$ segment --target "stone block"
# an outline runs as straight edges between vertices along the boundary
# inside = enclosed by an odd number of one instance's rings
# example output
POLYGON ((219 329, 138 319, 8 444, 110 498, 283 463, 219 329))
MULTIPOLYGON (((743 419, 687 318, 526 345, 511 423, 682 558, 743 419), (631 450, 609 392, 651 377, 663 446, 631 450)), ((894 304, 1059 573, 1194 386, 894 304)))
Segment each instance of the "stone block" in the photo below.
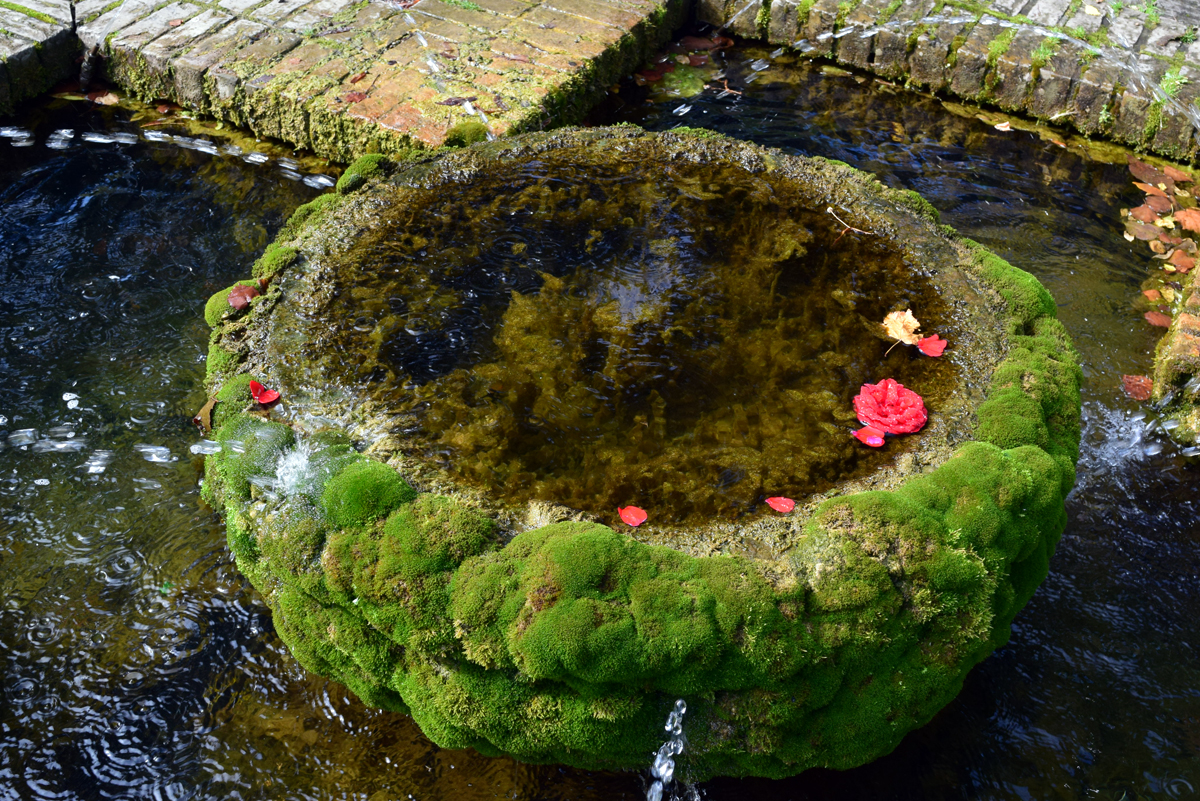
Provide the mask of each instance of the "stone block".
POLYGON ((1181 39, 1189 30, 1187 26, 1171 22, 1165 22, 1149 32, 1141 51, 1142 53, 1169 59, 1183 46, 1181 39))
POLYGON ((70 4, 67 0, 9 0, 12 4, 52 18, 59 24, 66 27, 70 27, 72 19, 70 4))
POLYGON ((833 35, 835 31, 838 11, 838 0, 817 0, 810 10, 808 17, 800 32, 800 36, 808 41, 814 55, 832 57, 834 46, 833 35))
POLYGON ((998 0, 988 5, 999 13, 1012 16, 1019 14, 1024 7, 1031 1, 1029 0, 998 0))
POLYGON ((775 0, 770 7, 770 12, 767 37, 770 42, 778 44, 793 44, 800 36, 800 28, 803 20, 799 19, 799 5, 793 0, 775 0))
POLYGON ((1114 122, 1109 135, 1117 141, 1132 146, 1140 146, 1146 137, 1146 130, 1151 104, 1150 100, 1141 95, 1126 91, 1117 97, 1113 111, 1114 122))
POLYGON ((1112 22, 1108 28, 1108 36, 1113 45, 1122 48, 1133 48, 1139 40, 1145 28, 1144 16, 1138 11, 1128 5, 1112 22))
POLYGON ((307 4, 302 0, 272 0, 268 3, 256 7, 248 13, 243 12, 238 16, 243 16, 274 27, 279 27, 283 19, 301 10, 307 4))
POLYGON ((986 79, 989 68, 988 60, 990 43, 1004 30, 999 26, 980 22, 971 30, 962 46, 958 49, 950 76, 950 90, 961 97, 974 100, 983 96, 987 89, 986 79))
POLYGON ((873 26, 876 19, 889 4, 891 0, 863 0, 865 1, 849 14, 839 32, 848 29, 852 31, 842 38, 837 39, 836 56, 838 61, 864 70, 869 68, 871 64, 875 35, 864 37, 860 35, 864 30, 873 26))
POLYGON ((302 42, 302 38, 287 31, 268 27, 267 31, 247 45, 234 53, 227 54, 223 61, 223 66, 239 68, 246 75, 254 66, 264 64, 293 49, 302 42))
POLYGON ((230 15, 206 9, 180 26, 171 28, 141 49, 142 56, 145 60, 148 69, 165 75, 169 70, 171 60, 189 45, 217 30, 236 19, 230 15))
POLYGON ((1053 119, 1070 112, 1072 95, 1075 87, 1075 83, 1081 72, 1079 57, 1083 50, 1079 44, 1070 40, 1064 40, 1059 46, 1057 51, 1040 70, 1027 106, 1029 113, 1041 119, 1053 119))
POLYGON ((1200 109, 1195 105, 1200 98, 1200 71, 1185 66, 1182 73, 1189 81, 1181 87, 1179 94, 1162 108, 1161 125, 1152 140, 1151 145, 1154 151, 1180 161, 1189 161, 1195 158, 1197 149, 1198 118, 1200 120, 1200 109))
POLYGON ((935 5, 934 0, 907 0, 886 23, 885 27, 875 36, 871 67, 877 74, 896 79, 904 77, 907 69, 908 51, 908 38, 922 19, 928 15, 935 5))
POLYGON ((239 16, 243 16, 248 12, 255 8, 269 3, 278 2, 278 0, 220 0, 217 4, 219 8, 239 16))
POLYGON ((195 42, 187 53, 175 59, 172 63, 175 97, 178 102, 193 109, 202 110, 206 108, 203 78, 207 70, 219 63, 226 55, 247 45, 267 31, 266 26, 247 20, 238 19, 195 42))
POLYGON ((551 11, 569 14, 624 31, 632 30, 643 21, 644 16, 633 11, 593 0, 553 0, 552 4, 542 4, 541 8, 551 11))
POLYGON ((992 101, 1007 111, 1024 111, 1027 105, 1033 82, 1033 54, 1037 48, 1041 46, 1045 37, 1042 33, 1029 30, 1021 30, 1004 53, 997 58, 991 74, 988 79, 991 84, 992 101))
POLYGON ((1087 66, 1075 82, 1076 90, 1068 108, 1076 128, 1086 134, 1101 133, 1104 127, 1104 111, 1112 112, 1113 95, 1120 73, 1120 67, 1098 59, 1087 66))
POLYGON ((506 17, 515 18, 519 16, 527 10, 532 7, 532 3, 522 2, 519 0, 476 0, 476 4, 485 10, 506 17))
POLYGON ((1087 33, 1097 33, 1104 25, 1104 21, 1110 17, 1111 12, 1107 5, 1098 2, 1091 5, 1102 13, 1098 15, 1089 14, 1081 9, 1077 13, 1064 23, 1065 27, 1072 30, 1082 30, 1087 33))
MULTIPOLYGON (((539 6, 521 17, 521 21, 536 25, 540 29, 553 31, 559 34, 584 38, 597 42, 615 42, 624 33, 625 29, 574 15, 550 9, 545 6, 539 6)), ((513 21, 503 20, 505 27, 512 26, 513 21)))
POLYGON ((908 58, 909 77, 914 85, 926 87, 933 91, 939 91, 949 87, 951 72, 949 58, 951 49, 956 41, 969 35, 973 23, 948 23, 937 26, 933 31, 920 34, 917 38, 915 47, 908 58))
POLYGON ((481 31, 488 32, 496 30, 510 20, 498 19, 496 15, 487 12, 464 9, 435 0, 423 0, 413 15, 418 21, 418 25, 422 24, 423 17, 431 17, 442 20, 448 20, 481 31))
POLYGON ((1025 11, 1024 15, 1036 23, 1049 26, 1058 26, 1062 21, 1073 0, 1038 0, 1033 6, 1025 11))
POLYGON ((14 9, 0 6, 0 28, 9 35, 40 43, 49 39, 57 33, 66 29, 63 25, 46 22, 14 9))

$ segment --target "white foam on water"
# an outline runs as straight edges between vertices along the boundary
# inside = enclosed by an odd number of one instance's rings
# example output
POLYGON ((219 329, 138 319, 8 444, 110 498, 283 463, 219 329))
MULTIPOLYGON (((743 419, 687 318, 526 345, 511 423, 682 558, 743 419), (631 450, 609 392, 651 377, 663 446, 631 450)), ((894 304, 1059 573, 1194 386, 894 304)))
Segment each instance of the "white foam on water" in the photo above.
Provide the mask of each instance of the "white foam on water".
POLYGON ((177 460, 168 447, 141 443, 133 445, 134 450, 140 453, 146 461, 154 463, 169 463, 177 460))
POLYGON ((275 479, 277 489, 286 496, 294 495, 302 491, 312 479, 314 473, 311 459, 312 451, 307 441, 299 441, 295 447, 282 454, 277 462, 275 479))

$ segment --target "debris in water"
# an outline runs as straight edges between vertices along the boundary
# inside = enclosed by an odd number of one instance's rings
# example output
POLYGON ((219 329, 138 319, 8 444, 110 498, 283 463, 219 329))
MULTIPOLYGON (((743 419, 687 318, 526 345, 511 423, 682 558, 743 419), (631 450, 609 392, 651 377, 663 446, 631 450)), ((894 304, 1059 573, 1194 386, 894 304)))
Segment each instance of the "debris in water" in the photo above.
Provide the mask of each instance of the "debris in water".
POLYGON ((1123 388, 1127 395, 1131 398, 1138 401, 1146 401, 1150 399, 1153 388, 1153 380, 1149 377, 1145 375, 1122 375, 1121 379, 1123 388))
POLYGON ((634 506, 629 506, 625 507, 618 507, 618 512, 622 521, 631 526, 638 527, 647 520, 647 513, 641 508, 634 506))

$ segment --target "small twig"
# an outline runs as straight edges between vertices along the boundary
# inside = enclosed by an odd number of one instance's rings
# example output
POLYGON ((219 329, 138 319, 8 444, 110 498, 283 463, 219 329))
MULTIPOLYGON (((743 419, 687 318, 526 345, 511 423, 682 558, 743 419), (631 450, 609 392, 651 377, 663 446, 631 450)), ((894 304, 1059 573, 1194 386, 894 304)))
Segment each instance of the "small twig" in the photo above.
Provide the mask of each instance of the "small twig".
POLYGON ((853 227, 840 218, 831 207, 827 207, 827 213, 831 214, 844 227, 834 244, 835 244, 849 231, 853 231, 867 235, 875 235, 874 233, 853 227))
POLYGON ((723 82, 724 90, 732 94, 738 95, 742 95, 741 91, 730 89, 728 86, 728 81, 726 78, 723 82))

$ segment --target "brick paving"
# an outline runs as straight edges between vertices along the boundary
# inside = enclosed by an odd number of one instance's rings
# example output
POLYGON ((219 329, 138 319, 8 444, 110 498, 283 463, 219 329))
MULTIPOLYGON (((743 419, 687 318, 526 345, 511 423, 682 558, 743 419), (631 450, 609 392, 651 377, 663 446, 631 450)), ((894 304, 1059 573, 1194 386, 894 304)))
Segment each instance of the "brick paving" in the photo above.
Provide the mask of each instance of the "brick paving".
POLYGON ((697 0, 697 15, 701 20, 815 56, 823 56, 923 88, 1047 120, 1182 161, 1194 162, 1200 154, 1200 4, 1197 0, 1142 0, 1123 3, 1094 0, 905 0, 898 2, 867 0, 748 0, 697 0))
POLYGON ((8 57, 0 82, 0 115, 71 73, 79 47, 102 47, 108 79, 144 101, 173 100, 195 110, 343 162, 369 150, 394 151, 414 144, 437 145, 461 123, 478 122, 490 136, 578 121, 611 84, 633 71, 683 23, 688 0, 422 0, 416 3, 350 0, 85 0, 75 6, 77 26, 71 33, 71 7, 66 0, 20 0, 26 12, 0 7, 0 53, 8 57), (45 44, 56 36, 73 46, 49 55, 45 44))

